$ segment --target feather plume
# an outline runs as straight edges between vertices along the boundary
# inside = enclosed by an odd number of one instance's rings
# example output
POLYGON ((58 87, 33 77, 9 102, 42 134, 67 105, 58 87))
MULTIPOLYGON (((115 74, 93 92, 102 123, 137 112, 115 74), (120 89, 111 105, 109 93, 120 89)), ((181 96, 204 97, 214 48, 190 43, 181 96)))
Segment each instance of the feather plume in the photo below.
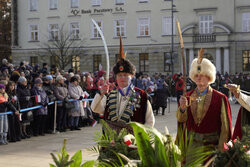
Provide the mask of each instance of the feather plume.
POLYGON ((123 48, 122 39, 120 35, 120 51, 118 61, 124 60, 126 57, 126 52, 124 55, 123 50, 123 48))
POLYGON ((201 48, 198 53, 198 62, 196 63, 200 64, 201 63, 203 58, 204 50, 205 49, 201 48))

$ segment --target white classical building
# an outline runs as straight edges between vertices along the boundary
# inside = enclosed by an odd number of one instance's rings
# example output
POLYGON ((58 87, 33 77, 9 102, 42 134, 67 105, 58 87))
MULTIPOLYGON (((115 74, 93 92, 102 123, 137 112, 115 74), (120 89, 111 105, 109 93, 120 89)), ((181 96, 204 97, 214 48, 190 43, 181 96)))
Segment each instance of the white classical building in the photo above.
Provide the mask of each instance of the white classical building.
POLYGON ((81 49, 81 54, 73 55, 71 62, 66 68, 73 67, 82 71, 97 71, 99 64, 106 65, 105 53, 102 40, 91 20, 94 19, 100 26, 104 34, 108 46, 111 65, 115 63, 119 49, 119 36, 121 35, 123 39, 124 49, 127 53, 127 58, 131 60, 136 66, 138 72, 147 72, 152 73, 156 72, 169 73, 182 71, 181 55, 178 36, 175 24, 177 18, 180 22, 184 41, 187 69, 188 71, 191 62, 197 55, 199 49, 204 48, 206 57, 210 59, 216 66, 218 71, 222 73, 250 72, 250 1, 248 0, 180 0, 72 0, 12 0, 13 10, 12 9, 13 26, 12 55, 14 64, 19 64, 20 61, 24 60, 28 61, 32 64, 47 62, 51 65, 57 65, 59 60, 45 52, 46 48, 56 40, 60 40, 60 29, 62 28, 70 34, 69 41, 82 42, 81 49), (172 22, 174 23, 172 32, 172 22))

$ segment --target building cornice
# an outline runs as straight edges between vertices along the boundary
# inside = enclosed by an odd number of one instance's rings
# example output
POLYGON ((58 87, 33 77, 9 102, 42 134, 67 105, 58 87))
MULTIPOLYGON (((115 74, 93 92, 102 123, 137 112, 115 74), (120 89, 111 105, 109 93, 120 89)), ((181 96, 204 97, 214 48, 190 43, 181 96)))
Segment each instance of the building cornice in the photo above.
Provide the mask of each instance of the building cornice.
POLYGON ((246 9, 250 9, 250 6, 236 6, 237 9, 242 10, 246 9))
POLYGON ((215 11, 219 8, 215 7, 211 7, 209 8, 199 8, 193 9, 196 13, 203 12, 211 11, 215 11))
POLYGON ((46 18, 51 19, 58 18, 59 20, 60 16, 49 16, 46 18))
POLYGON ((146 13, 144 12, 149 13, 152 11, 150 10, 139 10, 141 11, 136 11, 136 13, 146 13))

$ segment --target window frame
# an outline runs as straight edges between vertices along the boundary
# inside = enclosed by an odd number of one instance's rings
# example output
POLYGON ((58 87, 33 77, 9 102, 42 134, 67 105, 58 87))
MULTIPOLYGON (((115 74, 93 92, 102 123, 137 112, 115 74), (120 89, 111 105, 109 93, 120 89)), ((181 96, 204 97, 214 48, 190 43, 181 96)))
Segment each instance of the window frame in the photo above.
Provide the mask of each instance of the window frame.
POLYGON ((91 6, 101 6, 102 2, 101 0, 91 0, 91 6))
POLYGON ((142 18, 138 18, 137 23, 137 36, 140 37, 149 37, 151 35, 150 28, 150 17, 140 17, 142 18), (141 25, 140 22, 142 19, 147 19, 148 20, 148 24, 147 24, 141 25), (141 31, 139 30, 141 30, 141 26, 144 26, 144 35, 141 35, 141 31), (145 28, 146 29, 145 27, 147 26, 148 25, 148 33, 146 36, 145 33, 146 35, 145 31, 146 32, 145 28))
POLYGON ((114 36, 115 38, 120 37, 119 35, 118 37, 118 33, 117 28, 119 28, 120 29, 119 34, 120 32, 121 37, 126 37, 126 20, 124 19, 115 19, 114 22, 114 36), (123 25, 117 25, 117 21, 123 21, 123 25), (122 33, 122 27, 124 29, 123 34, 125 35, 121 35, 122 33))
POLYGON ((34 67, 37 63, 38 65, 38 56, 30 56, 30 65, 34 67))
POLYGON ((38 24, 29 24, 29 34, 28 39, 30 40, 27 40, 31 42, 35 41, 39 41, 39 28, 38 24), (32 33, 36 33, 37 31, 37 40, 35 40, 31 39, 32 35, 32 33), (31 31, 31 26, 37 26, 37 30, 36 31, 32 30, 31 31))
POLYGON ((60 31, 59 24, 57 23, 52 23, 48 24, 49 37, 49 41, 54 41, 59 40, 59 29, 60 31), (56 29, 51 30, 53 29, 51 29, 51 25, 57 25, 58 28, 56 32, 56 29), (57 40, 56 38, 52 38, 52 34, 51 36, 52 33, 50 32, 53 32, 54 35, 57 31, 57 40))
MULTIPOLYGON (((101 36, 98 31, 95 25, 93 25, 95 24, 91 22, 91 39, 101 39, 101 36), (95 29, 96 31, 97 36, 93 36, 95 35, 95 29)), ((102 31, 103 31, 103 21, 102 20, 98 20, 98 22, 96 19, 96 22, 99 26, 102 31), (101 23, 101 26, 98 24, 101 23)))
POLYGON ((247 66, 248 63, 250 67, 250 50, 242 50, 242 70, 245 72, 250 72, 250 68, 249 66, 249 70, 248 70, 244 68, 248 68, 243 66, 247 66), (246 55, 248 56, 244 57, 244 52, 248 52, 247 53, 246 55), (246 64, 244 61, 244 59, 247 59, 248 61, 246 64), (244 65, 245 64, 247 65, 244 65))
POLYGON ((200 15, 199 18, 199 34, 212 34, 213 32, 213 15, 209 14, 208 15, 200 15), (202 17, 206 17, 207 16, 208 18, 208 20, 202 20, 202 17), (211 19, 210 21, 210 17, 211 15, 211 19), (210 28, 210 24, 211 22, 211 26, 210 28), (206 25, 207 23, 207 27, 206 25), (206 31, 207 29, 207 33, 206 31))
MULTIPOLYGON (((162 16, 162 35, 172 35, 172 22, 171 24, 172 20, 172 16, 170 15, 165 15, 167 16, 162 16), (167 24, 170 24, 170 31, 168 34, 167 24), (167 19, 170 19, 170 23, 167 23, 167 19)), ((176 17, 174 15, 173 22, 173 35, 176 35, 176 23, 175 25, 176 21, 176 17)))
POLYGON ((99 64, 102 64, 102 58, 101 54, 94 54, 93 57, 93 72, 99 71, 99 64), (98 60, 97 61, 97 62, 94 61, 98 60))
POLYGON ((80 69, 80 57, 81 59, 80 55, 74 56, 76 55, 73 55, 71 60, 71 64, 73 69, 78 72, 80 69))
POLYGON ((164 72, 171 72, 172 69, 170 68, 172 67, 171 60, 171 52, 164 52, 164 56, 163 54, 164 58, 164 72), (170 60, 170 63, 166 63, 167 60, 170 60), (166 66, 168 66, 168 71, 166 67, 166 66), (166 57, 169 56, 169 58, 166 57), (170 55, 167 55, 168 54, 170 55))
POLYGON ((125 4, 125 0, 113 0, 115 1, 115 5, 124 5, 125 4), (116 2, 118 1, 123 1, 121 2, 116 2))
POLYGON ((29 7, 29 11, 31 12, 38 11, 38 0, 29 0, 29 5, 28 3, 29 7), (30 7, 32 7, 32 2, 35 2, 35 6, 34 9, 30 7))
POLYGON ((70 39, 73 40, 79 40, 80 38, 80 23, 78 22, 73 22, 69 23, 69 28, 70 32, 69 30, 70 34, 70 39), (74 24, 77 24, 78 26, 78 28, 72 28, 73 23, 74 24), (75 38, 76 34, 76 32, 75 34, 76 30, 78 30, 78 38, 75 38), (73 32, 75 33, 72 33, 73 32))
POLYGON ((139 72, 149 72, 149 53, 139 53, 139 72), (141 56, 144 56, 143 59, 144 60, 141 60, 141 56), (143 61, 143 64, 140 62, 143 61), (148 59, 146 60, 145 58, 146 58, 148 59), (142 69, 143 66, 143 71, 142 69), (144 57, 146 56, 148 57, 144 57))
POLYGON ((71 0, 70 3, 71 8, 79 8, 80 4, 80 0, 71 0), (76 5, 72 3, 76 1, 77 4, 76 5), (74 5, 75 5, 75 6, 74 7, 74 5))
POLYGON ((49 0, 49 10, 57 10, 58 9, 58 0, 49 0), (54 2, 53 4, 54 4, 53 8, 51 5, 52 4, 52 1, 54 2), (54 6, 56 6, 55 8, 54 6), (55 5, 55 4, 57 4, 55 5))
POLYGON ((243 13, 242 14, 242 32, 250 32, 250 12, 245 12, 243 13), (246 25, 246 30, 245 28, 246 25))

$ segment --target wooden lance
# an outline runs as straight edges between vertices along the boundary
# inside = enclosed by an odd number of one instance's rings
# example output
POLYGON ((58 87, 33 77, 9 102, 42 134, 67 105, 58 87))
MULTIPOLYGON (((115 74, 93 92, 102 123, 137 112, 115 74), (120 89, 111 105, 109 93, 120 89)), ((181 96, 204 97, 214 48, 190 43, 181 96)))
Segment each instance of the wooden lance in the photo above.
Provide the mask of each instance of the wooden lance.
POLYGON ((181 47, 182 63, 183 67, 183 94, 185 97, 187 89, 186 88, 186 64, 184 52, 184 48, 182 35, 179 21, 177 19, 176 23, 179 36, 180 43, 181 47))

